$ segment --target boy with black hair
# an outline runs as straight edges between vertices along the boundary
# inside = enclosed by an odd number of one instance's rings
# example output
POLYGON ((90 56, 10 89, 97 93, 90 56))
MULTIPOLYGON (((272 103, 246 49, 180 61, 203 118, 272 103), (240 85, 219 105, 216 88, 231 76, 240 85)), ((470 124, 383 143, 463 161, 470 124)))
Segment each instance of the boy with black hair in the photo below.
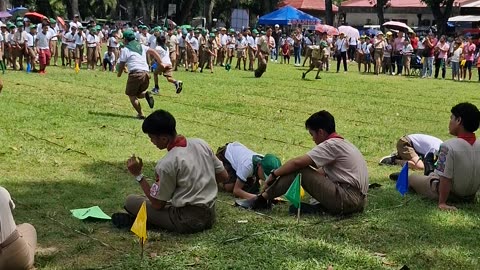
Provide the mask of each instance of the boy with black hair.
POLYGON ((279 158, 272 154, 260 155, 251 150, 239 142, 232 142, 225 145, 217 150, 217 156, 222 162, 228 173, 229 177, 226 181, 220 184, 220 187, 227 192, 233 193, 234 196, 244 199, 254 198, 259 191, 260 181, 265 181, 268 176, 270 171, 281 166, 281 162, 279 158))
POLYGON ((168 112, 163 110, 158 110, 147 117, 142 126, 143 132, 147 134, 154 145, 161 150, 167 149, 167 154, 157 162, 155 169, 155 176, 156 182, 150 185, 142 173, 143 161, 133 155, 127 162, 127 167, 141 187, 146 196, 128 195, 125 204, 125 208, 128 213, 117 213, 111 216, 114 225, 120 228, 130 228, 143 202, 147 204, 147 220, 149 224, 160 229, 181 233, 195 233, 211 228, 215 221, 215 202, 217 195, 217 183, 225 180, 228 176, 223 166, 206 142, 200 139, 188 139, 176 133, 176 119, 168 112))
POLYGON ((271 207, 272 199, 285 194, 298 174, 302 174, 301 186, 319 203, 315 207, 317 211, 323 211, 333 214, 348 214, 363 211, 365 205, 368 188, 368 174, 366 162, 360 151, 352 144, 344 139, 336 133, 334 117, 328 112, 324 110, 311 115, 306 121, 305 125, 316 145, 311 151, 306 154, 288 161, 276 170, 272 170, 266 182, 266 188, 264 192, 252 199, 236 202, 243 207, 254 209, 267 209, 271 207))
POLYGON ((166 78, 168 82, 174 84, 177 94, 181 93, 183 86, 183 82, 173 79, 173 71, 172 62, 170 58, 169 48, 166 43, 166 36, 158 36, 156 40, 157 45, 155 49, 159 55, 162 61, 161 63, 157 63, 157 66, 154 72, 154 79, 155 87, 151 90, 155 94, 159 94, 158 75, 162 74, 166 78))
POLYGON ((479 128, 480 118, 480 112, 476 106, 470 103, 461 103, 451 108, 451 115, 449 125, 449 134, 458 137, 449 140, 441 144, 439 152, 438 162, 435 171, 428 176, 418 175, 410 175, 409 180, 409 186, 422 195, 434 200, 438 200, 438 207, 442 210, 457 210, 455 206, 448 205, 446 201, 455 202, 474 202, 476 193, 480 188, 480 146, 480 142, 476 140, 475 131, 479 128))

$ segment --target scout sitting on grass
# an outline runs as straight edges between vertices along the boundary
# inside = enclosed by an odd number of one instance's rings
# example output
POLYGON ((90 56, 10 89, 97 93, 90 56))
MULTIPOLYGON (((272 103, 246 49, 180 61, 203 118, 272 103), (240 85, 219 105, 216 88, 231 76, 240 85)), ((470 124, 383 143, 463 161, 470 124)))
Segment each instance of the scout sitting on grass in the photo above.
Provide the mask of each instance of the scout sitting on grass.
POLYGON ((274 155, 269 154, 262 156, 249 149, 244 145, 238 142, 233 142, 225 145, 217 150, 217 157, 221 160, 229 175, 228 179, 220 185, 225 191, 233 193, 237 197, 245 199, 256 197, 256 195, 259 191, 260 181, 265 181, 270 171, 277 168, 281 165, 279 158, 274 155))
POLYGON ((311 55, 311 60, 309 69, 306 72, 302 73, 302 79, 305 79, 306 75, 315 68, 317 68, 317 73, 315 79, 321 79, 320 75, 319 77, 319 72, 321 71, 323 64, 322 59, 324 59, 324 55, 325 53, 324 49, 327 47, 327 43, 324 41, 322 41, 319 48, 314 48, 311 55))
POLYGON ((146 196, 132 195, 128 196, 125 203, 125 209, 128 213, 115 213, 112 217, 113 224, 119 228, 130 228, 142 204, 146 202, 148 224, 157 228, 180 233, 196 233, 211 228, 215 221, 215 203, 217 195, 217 183, 224 182, 228 176, 221 162, 215 155, 206 142, 200 139, 188 139, 181 135, 177 134, 175 118, 169 112, 159 109, 147 117, 143 123, 142 129, 149 137, 152 143, 160 150, 167 149, 167 154, 157 162, 155 169, 155 181, 151 186, 142 172, 143 166, 142 159, 132 156, 127 162, 127 168, 139 184, 146 196))

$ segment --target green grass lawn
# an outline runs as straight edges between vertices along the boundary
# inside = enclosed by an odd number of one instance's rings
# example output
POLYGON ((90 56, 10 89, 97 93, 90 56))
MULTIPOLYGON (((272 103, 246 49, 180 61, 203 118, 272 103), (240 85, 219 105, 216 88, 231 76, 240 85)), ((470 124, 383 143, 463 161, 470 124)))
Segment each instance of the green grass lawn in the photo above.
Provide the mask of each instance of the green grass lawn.
MULTIPOLYGON (((405 202, 387 176, 400 168, 377 166, 378 159, 394 151, 397 139, 408 133, 427 133, 445 140, 449 138, 448 125, 451 106, 466 100, 480 106, 478 82, 456 82, 441 80, 365 75, 352 71, 346 74, 325 73, 320 80, 300 80, 302 69, 291 66, 269 64, 268 70, 261 79, 255 79, 251 72, 217 69, 215 74, 205 73, 175 72, 175 77, 184 81, 184 93, 176 96, 173 86, 160 78, 161 95, 155 97, 156 107, 170 111, 177 119, 177 131, 189 137, 204 138, 214 150, 228 142, 238 140, 259 153, 276 153, 284 161, 307 152, 314 145, 303 124, 310 114, 323 109, 329 110, 336 118, 338 132, 357 146, 365 156, 369 167, 370 183, 380 183, 383 187, 369 191, 369 203, 364 213, 348 218, 304 216, 298 225, 295 218, 288 215, 288 205, 279 205, 265 216, 232 207, 234 198, 220 192, 217 207, 217 222, 212 230, 193 235, 179 235, 162 232, 149 232, 144 259, 140 260, 140 245, 132 233, 115 229, 109 222, 85 222, 74 219, 68 210, 99 205, 108 215, 122 210, 124 199, 128 194, 142 192, 125 167, 126 160, 133 152, 144 159, 146 175, 153 176, 154 163, 166 153, 155 148, 141 131, 141 121, 134 119, 135 113, 124 93, 126 75, 119 79, 114 74, 83 70, 77 75, 73 70, 50 67, 46 76, 9 71, 2 77, 5 86, 0 98, 0 184, 9 190, 18 206, 14 213, 17 223, 30 222, 38 231, 39 252, 36 257, 36 267, 40 269, 326 269, 330 264, 336 269, 398 269, 404 265, 414 269, 479 269, 480 205, 458 205, 459 211, 451 213, 437 210, 436 204, 422 199, 414 194, 408 194, 405 202)), ((152 112, 142 100, 144 112, 152 112)), ((307 78, 314 79, 314 73, 310 73, 307 78)))

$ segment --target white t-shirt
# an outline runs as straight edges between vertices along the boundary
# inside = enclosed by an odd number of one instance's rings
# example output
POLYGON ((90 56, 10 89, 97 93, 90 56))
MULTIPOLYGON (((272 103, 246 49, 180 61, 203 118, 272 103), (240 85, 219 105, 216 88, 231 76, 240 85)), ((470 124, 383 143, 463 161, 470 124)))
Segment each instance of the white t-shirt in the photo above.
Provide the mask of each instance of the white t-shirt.
POLYGON ((112 51, 111 55, 108 51, 104 53, 104 55, 103 59, 107 60, 111 63, 113 64, 115 61, 115 55, 112 51))
POLYGON ((15 207, 15 206, 8 191, 4 188, 0 186, 0 243, 2 243, 16 230, 16 226, 15 222, 13 218, 12 211, 15 207))
POLYGON ((464 50, 460 47, 456 49, 453 53, 453 54, 451 58, 451 62, 458 62, 460 61, 460 57, 463 51, 464 50))
POLYGON ((233 36, 229 36, 228 39, 227 44, 227 48, 230 49, 234 49, 235 47, 236 42, 236 38, 233 36))
POLYGON ((149 46, 151 49, 155 49, 157 46, 156 39, 158 38, 154 35, 150 35, 148 42, 149 46))
POLYGON ((256 46, 255 39, 251 36, 247 36, 247 38, 248 46, 252 48, 256 48, 256 46))
POLYGON ((135 71, 142 71, 149 72, 149 67, 147 62, 147 58, 146 58, 149 47, 148 47, 144 45, 140 45, 142 46, 142 55, 139 54, 135 52, 131 51, 127 48, 123 48, 120 53, 119 61, 127 64, 130 72, 135 71))
POLYGON ((350 38, 349 39, 349 45, 356 46, 357 44, 357 39, 352 37, 350 38))
POLYGON ((221 34, 220 42, 221 46, 226 46, 228 41, 229 36, 227 34, 223 34, 222 36, 221 34))
POLYGON ((237 38, 236 45, 237 49, 241 50, 245 49, 248 45, 247 41, 245 37, 241 37, 243 38, 239 40, 237 38))
POLYGON ((82 26, 82 23, 78 21, 77 23, 76 23, 72 21, 68 24, 70 25, 70 29, 71 31, 71 27, 74 26, 75 26, 77 30, 82 26))
POLYGON ((76 35, 71 32, 67 32, 69 33, 65 34, 65 38, 67 42, 66 41, 67 45, 67 48, 70 49, 74 49, 76 48, 74 36, 74 35, 76 35))
POLYGON ((228 144, 225 152, 225 158, 229 161, 233 168, 236 172, 237 178, 244 182, 246 182, 249 177, 253 176, 254 170, 253 166, 252 157, 258 154, 249 149, 245 146, 239 142, 233 142, 228 144))
POLYGON ((477 139, 475 143, 471 146, 465 139, 455 138, 447 141, 440 146, 438 162, 435 172, 438 175, 452 180, 452 188, 451 192, 459 196, 469 196, 474 195, 479 190, 480 186, 480 141, 477 139))
POLYGON ((87 47, 88 47, 92 48, 97 46, 97 40, 96 36, 95 36, 91 34, 90 33, 87 37, 87 47))
POLYGON ((346 52, 348 49, 348 42, 345 37, 344 39, 337 39, 336 43, 335 44, 335 45, 337 49, 337 51, 344 52, 346 52))
POLYGON ((116 38, 112 36, 112 38, 111 36, 108 40, 108 47, 118 48, 119 46, 119 45, 116 38))
POLYGON ((82 31, 81 35, 80 32, 77 32, 74 37, 75 43, 77 45, 83 45, 85 41, 85 35, 82 31))
POLYGON ((51 40, 53 41, 57 41, 58 39, 57 34, 58 36, 58 26, 53 27, 55 28, 49 27, 49 28, 48 32, 50 33, 52 37, 51 40))
POLYGON ((41 49, 49 49, 49 41, 52 36, 51 37, 51 32, 46 31, 48 32, 45 34, 42 32, 37 33, 36 38, 34 39, 38 40, 38 48, 41 49))
POLYGON ((33 47, 34 45, 34 39, 35 39, 33 35, 31 33, 27 33, 27 46, 29 47, 33 47))
POLYGON ((443 142, 442 140, 432 136, 423 134, 411 134, 406 136, 409 138, 416 152, 420 154, 425 155, 429 153, 434 153, 438 151, 440 146, 443 142))
POLYGON ((186 40, 191 46, 193 49, 198 51, 199 47, 199 44, 197 38, 193 37, 190 37, 192 38, 186 40))
POLYGON ((414 51, 413 46, 410 44, 406 45, 408 46, 404 46, 403 50, 403 54, 406 55, 412 55, 414 51))
POLYGON ((167 65, 172 65, 171 60, 169 54, 169 50, 167 46, 166 49, 165 49, 160 46, 158 46, 154 49, 159 53, 162 63, 162 64, 167 65))

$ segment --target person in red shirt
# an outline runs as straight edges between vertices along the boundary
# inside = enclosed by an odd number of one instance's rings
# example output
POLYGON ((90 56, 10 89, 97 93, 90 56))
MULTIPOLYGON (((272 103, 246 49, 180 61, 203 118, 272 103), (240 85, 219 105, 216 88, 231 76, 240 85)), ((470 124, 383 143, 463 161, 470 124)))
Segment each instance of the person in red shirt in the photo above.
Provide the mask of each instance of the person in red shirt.
POLYGON ((416 54, 418 49, 418 44, 419 40, 415 33, 414 32, 410 32, 412 33, 409 33, 410 44, 411 44, 414 50, 414 54, 416 54))

